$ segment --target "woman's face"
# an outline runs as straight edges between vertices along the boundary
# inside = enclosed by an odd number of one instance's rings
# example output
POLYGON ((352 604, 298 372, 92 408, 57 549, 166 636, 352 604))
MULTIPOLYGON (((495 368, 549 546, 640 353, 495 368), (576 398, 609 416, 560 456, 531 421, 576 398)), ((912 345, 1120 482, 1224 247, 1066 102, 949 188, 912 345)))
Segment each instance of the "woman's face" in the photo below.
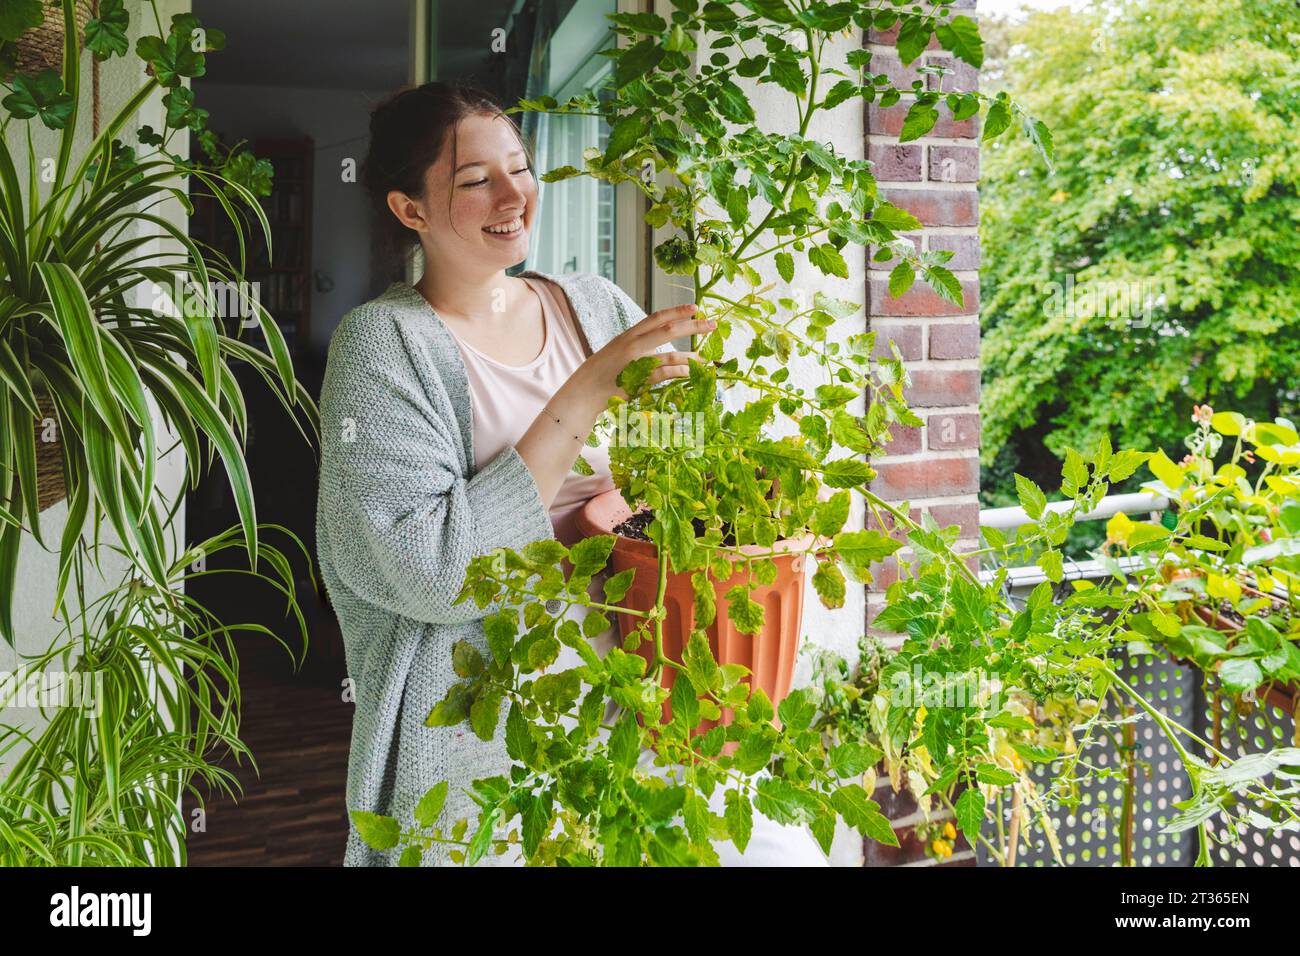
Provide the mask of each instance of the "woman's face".
POLYGON ((450 135, 437 162, 426 171, 424 195, 417 199, 398 193, 389 194, 391 208, 395 197, 408 214, 415 213, 420 223, 407 222, 419 231, 426 256, 465 273, 494 273, 526 259, 536 210, 537 187, 525 154, 507 118, 471 114, 458 125, 455 154, 456 169, 452 168, 452 145, 450 135))

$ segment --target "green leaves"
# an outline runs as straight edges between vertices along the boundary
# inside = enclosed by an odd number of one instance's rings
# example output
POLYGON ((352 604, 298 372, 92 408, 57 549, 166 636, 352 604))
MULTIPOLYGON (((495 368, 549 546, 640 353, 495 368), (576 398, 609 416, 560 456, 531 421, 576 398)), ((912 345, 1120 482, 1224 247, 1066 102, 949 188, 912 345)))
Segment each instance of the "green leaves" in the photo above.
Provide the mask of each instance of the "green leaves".
POLYGON ((966 787, 958 798, 954 806, 957 822, 972 847, 976 845, 984 815, 985 802, 983 794, 976 786, 966 787))
POLYGON ((44 11, 40 0, 10 0, 0 8, 0 41, 11 42, 16 40, 28 30, 41 24, 44 20, 44 11))
POLYGON ((848 278, 848 266, 840 252, 834 245, 827 243, 810 248, 807 253, 809 262, 825 274, 836 276, 840 278, 848 278))
POLYGON ((638 113, 622 117, 614 125, 611 130, 603 161, 609 163, 621 157, 635 145, 645 132, 646 125, 643 117, 638 113))
POLYGON ((696 629, 691 632, 686 648, 683 653, 683 664, 693 686, 707 692, 718 692, 722 686, 722 676, 713 654, 707 637, 704 631, 696 629))
POLYGON ((762 630, 765 617, 764 607, 752 600, 747 585, 737 584, 726 592, 729 618, 740 632, 748 634, 757 634, 762 630))
POLYGON ((475 734, 484 741, 492 741, 500 716, 500 710, 505 692, 499 688, 489 687, 481 691, 474 699, 469 711, 470 723, 475 734))
POLYGON ((846 583, 844 575, 836 563, 828 561, 823 561, 818 563, 812 579, 815 590, 824 606, 832 609, 842 607, 846 596, 846 583))
POLYGON ((960 59, 977 68, 983 65, 984 55, 983 44, 976 22, 971 18, 964 15, 957 15, 947 22, 936 25, 935 35, 943 47, 953 53, 960 59))
POLYGON ((836 536, 832 547, 858 581, 871 581, 869 569, 871 565, 882 561, 903 546, 903 542, 896 540, 877 531, 862 531, 842 532, 836 536))
POLYGON ((733 789, 728 789, 725 794, 725 811, 724 816, 729 836, 736 847, 743 853, 748 845, 753 830, 753 809, 749 799, 746 795, 733 789))
POLYGON ((835 493, 827 500, 818 504, 811 526, 814 533, 818 535, 830 537, 840 532, 848 519, 850 512, 850 492, 842 490, 835 493))
POLYGON ((640 735, 635 716, 627 712, 617 723, 609 738, 609 756, 614 765, 625 770, 631 770, 636 764, 640 754, 640 735))
POLYGON ((458 641, 453 645, 452 660, 452 665, 455 672, 460 678, 472 678, 477 676, 484 670, 484 661, 479 651, 471 644, 465 641, 458 641))
POLYGON ((990 105, 984 123, 982 141, 986 142, 995 138, 1005 131, 1011 124, 1011 111, 1009 101, 1001 94, 990 105))
POLYGON ((915 61, 926 48, 933 32, 933 21, 925 17, 915 16, 906 16, 902 18, 896 45, 897 52, 902 63, 908 65, 915 61))
POLYGON ((13 78, 13 92, 0 101, 0 105, 16 118, 25 120, 37 116, 48 129, 63 129, 74 111, 74 101, 72 95, 64 89, 62 77, 55 70, 47 69, 31 77, 20 75, 13 78))
POLYGON ((177 87, 182 79, 202 76, 205 72, 205 57, 203 52, 194 49, 194 33, 178 28, 176 22, 166 38, 151 36, 140 37, 136 44, 136 54, 148 64, 148 69, 162 87, 177 87))
POLYGON ((939 116, 938 111, 933 102, 926 99, 918 98, 909 108, 899 135, 899 142, 905 142, 912 141, 920 138, 929 132, 936 124, 939 116))
POLYGON ((918 230, 922 227, 922 223, 911 213, 888 202, 881 202, 874 209, 871 221, 894 232, 906 232, 918 230))
POLYGON ((943 299, 954 306, 963 307, 965 303, 964 294, 960 281, 945 267, 938 265, 924 267, 924 274, 927 284, 943 299))
POLYGON ((647 39, 638 42, 620 52, 616 61, 614 81, 616 86, 621 88, 651 71, 663 59, 665 52, 655 41, 647 39))
POLYGON ((827 463, 822 474, 825 484, 833 488, 853 488, 859 486, 875 477, 875 471, 865 462, 858 459, 841 459, 827 463))
POLYGON ((911 263, 906 260, 901 260, 890 272, 888 283, 889 295, 894 298, 899 298, 909 290, 915 281, 915 271, 911 263))
POLYGON ((646 387, 650 375, 660 362, 657 356, 649 355, 633 360, 617 375, 616 384, 627 393, 628 397, 633 397, 641 393, 646 387))
POLYGON ((400 836, 400 826, 394 818, 377 815, 371 812, 350 810, 351 820, 356 827, 361 838, 367 845, 376 850, 387 850, 397 846, 400 836))
POLYGON ((1032 481, 1017 473, 1014 477, 1019 502, 1030 519, 1036 521, 1041 518, 1046 508, 1046 497, 1042 490, 1032 481))
POLYGON ((835 809, 844 819, 846 823, 859 831, 863 836, 887 846, 900 846, 897 837, 888 819, 879 811, 879 804, 871 800, 863 787, 856 784, 840 786, 832 793, 831 802, 835 809))
POLYGON ((454 726, 464 721, 469 715, 473 699, 467 686, 463 684, 454 684, 449 688, 443 700, 436 704, 425 720, 425 725, 431 727, 441 727, 454 726))
POLYGON ((96 59, 101 61, 111 57, 125 55, 129 48, 129 42, 126 34, 129 23, 129 17, 123 6, 123 0, 100 0, 98 16, 89 20, 85 28, 85 45, 94 55, 96 59))
MULTIPOLYGON (((445 805, 448 793, 449 785, 447 781, 442 781, 430 789, 420 800, 415 809, 415 820, 422 827, 431 827, 435 825, 445 805)), ((385 840, 389 831, 385 830, 385 840)))
POLYGON ((734 123, 747 124, 754 121, 755 115, 752 106, 743 91, 731 80, 723 79, 710 89, 712 102, 724 118, 734 123))
POLYGON ((1147 464, 1152 472, 1165 486, 1174 491, 1181 487, 1185 477, 1183 469, 1170 460, 1160 448, 1147 460, 1147 464))
POLYGON ((866 743, 850 741, 836 745, 831 752, 831 768, 839 777, 858 777, 881 760, 884 754, 878 748, 866 743))

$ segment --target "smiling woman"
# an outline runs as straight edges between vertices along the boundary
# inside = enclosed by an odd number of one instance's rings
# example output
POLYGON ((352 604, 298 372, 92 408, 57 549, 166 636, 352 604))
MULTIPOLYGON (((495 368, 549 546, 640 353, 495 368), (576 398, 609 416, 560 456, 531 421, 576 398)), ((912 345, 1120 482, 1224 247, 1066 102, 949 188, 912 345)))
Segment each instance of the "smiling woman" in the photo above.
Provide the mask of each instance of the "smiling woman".
MULTIPOLYGON (((612 484, 579 456, 598 416, 619 389, 618 374, 635 359, 662 352, 650 382, 687 376, 690 353, 671 351, 670 340, 710 331, 715 323, 692 319, 693 304, 645 315, 619 287, 597 274, 505 273, 526 258, 537 211, 537 185, 526 150, 512 120, 478 89, 431 83, 393 95, 374 110, 365 175, 376 209, 400 252, 419 244, 424 271, 417 285, 401 282, 347 314, 333 336, 321 398, 322 446, 317 521, 321 572, 339 617, 357 704, 349 763, 348 805, 357 810, 404 817, 438 780, 454 781, 445 819, 464 817, 470 780, 509 769, 505 747, 453 728, 425 726, 425 719, 455 681, 450 655, 459 641, 488 650, 481 621, 497 608, 452 605, 472 559, 501 547, 519 548, 539 539, 572 538, 567 518, 590 497, 612 484)), ((345 856, 348 866, 396 863, 395 854, 368 849, 353 827, 345 856)), ((426 850, 427 863, 445 863, 444 849, 426 850)))

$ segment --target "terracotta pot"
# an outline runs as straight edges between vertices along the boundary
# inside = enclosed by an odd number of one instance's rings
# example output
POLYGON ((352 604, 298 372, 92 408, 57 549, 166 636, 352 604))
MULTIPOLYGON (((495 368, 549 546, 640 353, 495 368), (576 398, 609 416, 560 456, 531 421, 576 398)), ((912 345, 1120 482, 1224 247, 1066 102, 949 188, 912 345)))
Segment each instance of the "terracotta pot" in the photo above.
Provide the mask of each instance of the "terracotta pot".
MULTIPOLYGON (((760 585, 751 592, 751 598, 766 609, 762 632, 752 635, 738 631, 728 618, 725 592, 746 578, 741 568, 724 581, 713 580, 718 614, 706 631, 713 654, 719 664, 741 664, 750 670, 749 684, 762 688, 775 705, 789 694, 800 642, 807 558, 802 552, 813 540, 809 538, 777 542, 776 549, 787 552, 774 557, 778 575, 772 585, 760 585)), ((611 574, 635 568, 633 583, 620 606, 643 611, 653 609, 657 593, 658 567, 655 544, 619 535, 610 560, 611 574)), ((689 574, 669 572, 665 597, 664 654, 679 661, 694 625, 694 596, 689 574)), ((634 514, 616 489, 591 499, 579 514, 577 524, 583 535, 612 534, 615 527, 634 514)), ((723 708, 721 721, 701 720, 697 734, 733 720, 731 708, 723 708)), ((617 615, 621 637, 626 637, 639 621, 629 615, 617 615)), ((651 663, 655 651, 652 642, 643 640, 636 652, 651 663)), ((660 684, 671 690, 676 670, 664 667, 660 684)), ((772 549, 746 545, 744 552, 760 554, 772 549)), ((665 701, 665 720, 671 719, 671 706, 665 701)))

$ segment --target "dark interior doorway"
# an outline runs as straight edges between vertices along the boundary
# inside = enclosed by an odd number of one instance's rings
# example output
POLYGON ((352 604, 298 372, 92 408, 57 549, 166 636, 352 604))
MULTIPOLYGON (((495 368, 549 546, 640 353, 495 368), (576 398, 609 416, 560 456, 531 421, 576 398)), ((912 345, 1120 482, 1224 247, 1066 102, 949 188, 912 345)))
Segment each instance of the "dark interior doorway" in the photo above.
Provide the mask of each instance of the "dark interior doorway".
MULTIPOLYGON (((244 140, 275 167, 273 194, 262 201, 272 226, 272 257, 260 241, 250 247, 247 277, 289 342, 298 379, 318 399, 329 339, 341 316, 401 276, 401 266, 374 260, 368 206, 356 170, 364 156, 372 103, 408 82, 410 0, 371 0, 363 10, 341 0, 194 0, 193 10, 204 24, 226 31, 227 49, 208 57, 208 74, 193 83, 196 103, 210 112, 210 126, 228 146, 244 140)), ((246 447, 259 521, 283 525, 302 541, 311 563, 283 536, 268 532, 266 540, 297 556, 294 562, 297 594, 309 631, 305 656, 298 629, 278 592, 240 575, 215 575, 194 581, 191 593, 226 622, 257 623, 291 646, 298 661, 270 636, 250 633, 236 639, 241 687, 241 736, 257 766, 225 755, 218 762, 238 779, 243 796, 207 792, 202 811, 192 794, 184 798, 190 865, 340 865, 347 833, 345 788, 353 706, 345 696, 346 663, 336 621, 324 594, 313 587, 317 453, 251 367, 236 369, 247 403, 249 426, 246 447)), ((224 473, 218 465, 187 499, 188 540, 201 540, 236 524, 237 514, 224 473)), ((220 247, 227 239, 210 210, 198 209, 190 233, 220 247)))
MULTIPOLYGON (((410 82, 414 5, 420 4, 434 42, 426 60, 439 80, 473 80, 505 102, 524 96, 538 24, 552 23, 574 0, 371 0, 362 7, 346 0, 193 0, 200 21, 227 34, 226 49, 209 57, 207 75, 193 82, 196 104, 210 112, 210 126, 228 146, 244 140, 275 166, 274 192, 262 202, 272 223, 274 258, 254 244, 246 279, 259 282, 260 297, 291 345, 297 377, 318 398, 330 336, 345 313, 406 276, 403 263, 378 258, 360 172, 373 104, 410 82), (498 28, 511 39, 504 49, 492 42, 498 28)), ((195 581, 191 593, 223 621, 259 624, 290 645, 300 662, 268 635, 249 634, 237 641, 242 702, 241 737, 256 763, 220 760, 239 782, 242 797, 207 792, 201 812, 193 795, 184 799, 190 865, 340 865, 347 835, 345 783, 353 713, 341 635, 323 590, 313 588, 317 455, 258 376, 246 366, 236 371, 247 401, 249 426, 246 447, 259 521, 282 525, 299 538, 312 560, 294 562, 298 598, 310 632, 304 658, 301 638, 279 592, 237 575, 215 575, 195 581)), ((239 520, 226 479, 219 466, 187 497, 187 536, 193 542, 225 530, 239 520)), ((221 237, 209 211, 197 210, 190 233, 220 246, 221 237)), ((268 538, 287 551, 297 548, 273 533, 268 538)))

